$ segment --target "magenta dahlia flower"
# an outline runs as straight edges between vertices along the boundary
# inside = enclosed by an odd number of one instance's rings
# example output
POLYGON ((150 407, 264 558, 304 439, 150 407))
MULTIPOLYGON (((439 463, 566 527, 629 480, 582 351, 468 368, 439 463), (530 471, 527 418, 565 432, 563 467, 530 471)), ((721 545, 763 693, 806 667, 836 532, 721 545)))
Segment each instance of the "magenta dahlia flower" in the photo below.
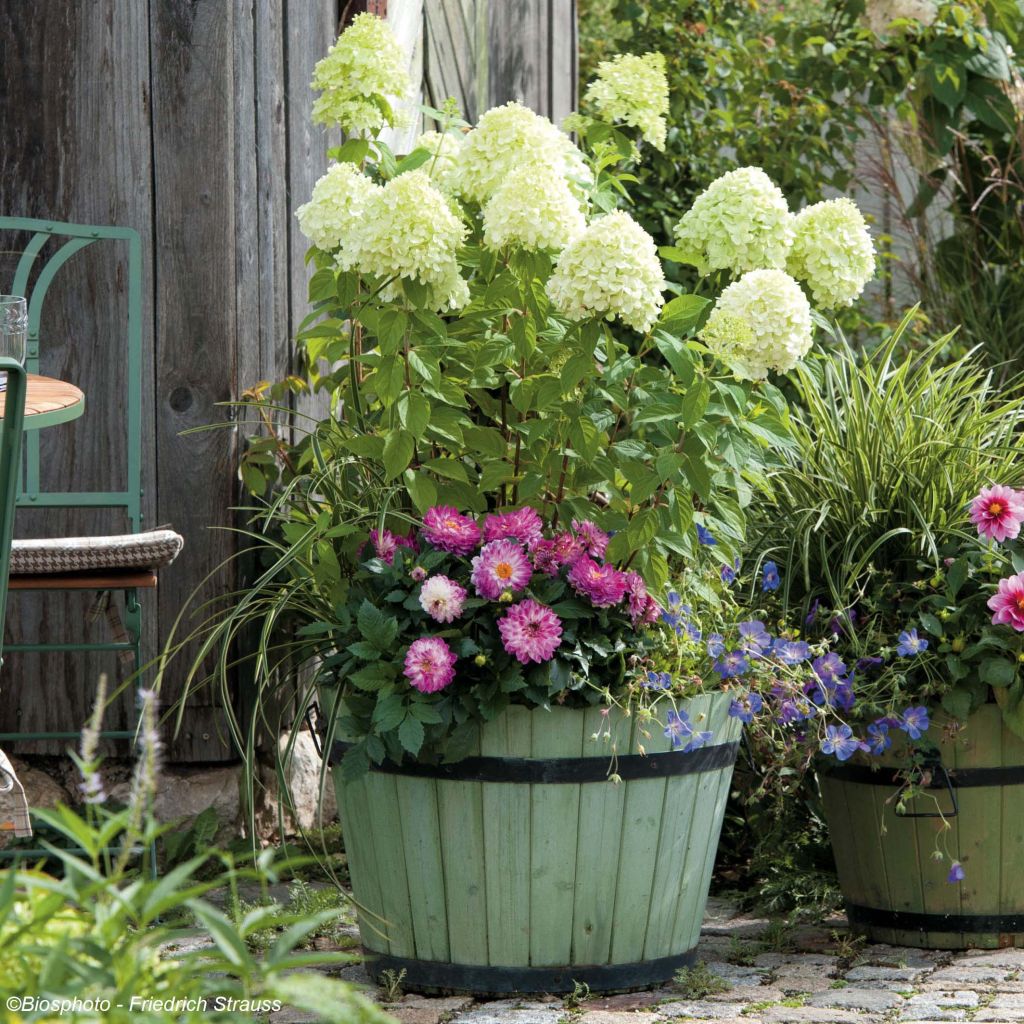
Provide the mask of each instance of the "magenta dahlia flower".
POLYGON ((498 625, 505 650, 523 664, 531 662, 543 663, 551 659, 561 640, 562 626, 559 617, 549 608, 531 599, 526 599, 512 606, 499 621, 498 625))
POLYGON ((480 544, 481 530, 473 519, 458 512, 455 508, 448 506, 434 506, 424 514, 422 535, 426 541, 436 548, 458 555, 467 555, 480 544))
POLYGON ((583 543, 568 532, 561 532, 552 539, 541 539, 530 549, 536 570, 553 576, 557 575, 562 566, 573 564, 583 553, 583 543))
POLYGON ((414 641, 409 647, 404 664, 404 674, 409 680, 411 686, 424 693, 432 693, 440 691, 450 684, 454 678, 454 667, 457 657, 444 640, 436 637, 426 637, 414 641))
POLYGON ((631 571, 625 574, 627 603, 632 624, 635 629, 644 624, 650 624, 659 620, 662 612, 661 606, 648 592, 643 579, 638 573, 631 571))
POLYGON ((504 539, 517 540, 529 549, 542 539, 542 520, 536 510, 528 506, 518 510, 493 514, 486 517, 483 528, 484 541, 489 542, 504 539))
POLYGON ((528 585, 532 576, 532 568, 524 548, 518 542, 508 539, 503 539, 486 544, 472 561, 471 579, 479 596, 489 600, 497 600, 504 592, 521 590, 528 585))
POLYGON ((583 546, 585 551, 591 558, 598 559, 604 558, 609 540, 609 535, 599 528, 590 520, 580 521, 573 519, 572 526, 583 546))
POLYGON ((421 587, 419 601, 423 609, 437 622, 448 623, 461 616, 467 593, 462 586, 444 575, 436 575, 426 580, 421 587))
POLYGON ((1024 517, 1024 499, 1021 494, 1010 488, 1000 485, 984 488, 971 502, 970 511, 970 519, 977 527, 979 535, 999 542, 1018 537, 1024 517))
POLYGON ((626 575, 608 564, 599 564, 588 557, 582 556, 573 565, 567 578, 577 592, 589 598, 594 607, 611 607, 620 603, 626 592, 627 582, 626 575))
POLYGON ((1017 632, 1024 632, 1024 571, 1008 578, 1001 579, 998 584, 998 591, 987 602, 989 609, 993 611, 992 624, 1004 624, 1012 626, 1017 632))

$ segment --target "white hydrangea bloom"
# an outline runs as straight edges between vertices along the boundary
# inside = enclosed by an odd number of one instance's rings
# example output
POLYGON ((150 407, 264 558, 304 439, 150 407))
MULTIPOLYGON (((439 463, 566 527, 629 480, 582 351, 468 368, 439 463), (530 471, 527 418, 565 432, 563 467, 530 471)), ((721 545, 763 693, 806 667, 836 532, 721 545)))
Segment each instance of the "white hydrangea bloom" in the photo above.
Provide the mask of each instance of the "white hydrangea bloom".
POLYGON ((590 175, 585 159, 569 138, 549 120, 516 102, 490 109, 481 116, 476 127, 465 138, 459 155, 458 192, 467 199, 482 204, 488 200, 514 169, 529 164, 535 164, 577 182, 587 182, 590 175))
POLYGON ((717 179, 700 194, 675 228, 677 245, 691 256, 702 274, 722 268, 741 275, 749 270, 784 267, 793 236, 793 219, 782 192, 760 168, 744 167, 728 172, 717 179))
POLYGON ((564 249, 548 282, 547 291, 556 308, 571 319, 578 320, 601 315, 610 320, 617 317, 640 332, 647 332, 656 320, 663 303, 662 292, 666 285, 654 241, 649 234, 624 211, 614 211, 592 221, 583 234, 564 249))
POLYGON ((887 33, 892 22, 903 19, 920 23, 925 28, 934 23, 938 14, 938 3, 934 0, 868 0, 865 8, 864 19, 869 29, 877 36, 882 36, 887 33))
POLYGON ((603 119, 610 122, 620 121, 640 129, 645 140, 660 150, 664 150, 666 135, 666 116, 670 107, 664 55, 660 53, 649 53, 644 55, 622 54, 609 61, 599 62, 597 77, 590 85, 585 95, 586 100, 593 103, 603 119))
POLYGON ((810 205, 795 216, 794 241, 787 260, 787 269, 790 274, 808 285, 814 302, 822 308, 832 309, 850 305, 861 293, 875 271, 875 251, 865 220, 855 203, 847 197, 810 205))
POLYGON ((296 215, 302 233, 319 248, 326 251, 332 251, 344 244, 362 217, 368 199, 381 187, 375 184, 352 163, 332 164, 314 186, 310 201, 297 208, 296 215))
POLYGON ((428 173, 435 184, 445 192, 453 192, 456 188, 458 160, 462 141, 453 134, 429 131, 423 133, 416 139, 413 149, 427 149, 433 156, 421 167, 428 173))
POLYGON ((785 372, 790 371, 812 346, 813 326, 809 302, 798 283, 784 271, 776 269, 759 269, 747 273, 725 288, 716 303, 700 335, 711 351, 722 358, 741 379, 764 379, 770 370, 785 372))
POLYGON ((586 227, 586 221, 579 202, 572 193, 564 178, 547 168, 532 164, 527 164, 511 172, 483 207, 484 245, 496 250, 508 245, 534 250, 559 251, 582 234, 586 227))
POLYGON ((357 15, 324 57, 315 65, 312 86, 323 94, 315 101, 312 111, 312 122, 330 125, 339 124, 345 131, 378 132, 386 123, 394 123, 393 118, 387 118, 379 102, 380 97, 406 98, 411 89, 408 73, 408 58, 388 24, 377 16, 367 13, 357 15))
MULTIPOLYGON (((424 170, 418 169, 398 176, 376 191, 367 201, 358 224, 353 227, 349 244, 342 249, 338 259, 340 269, 353 269, 385 279, 395 277, 415 280, 431 288, 435 307, 449 306, 457 299, 463 303, 468 296, 458 270, 457 250, 465 239, 467 228, 448 200, 432 183, 424 170)), ((396 285, 382 291, 382 298, 392 297, 399 291, 396 285)))

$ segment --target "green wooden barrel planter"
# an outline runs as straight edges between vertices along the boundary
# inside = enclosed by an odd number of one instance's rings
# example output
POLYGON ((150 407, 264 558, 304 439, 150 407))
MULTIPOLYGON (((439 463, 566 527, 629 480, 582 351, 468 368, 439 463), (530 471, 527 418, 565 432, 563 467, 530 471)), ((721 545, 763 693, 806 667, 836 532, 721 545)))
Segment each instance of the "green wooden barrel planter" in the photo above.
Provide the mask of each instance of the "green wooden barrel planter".
POLYGON ((334 777, 362 940, 372 974, 405 971, 402 986, 417 991, 455 991, 482 994, 571 992, 578 981, 597 991, 631 990, 662 983, 694 959, 741 728, 728 714, 729 696, 715 693, 685 703, 691 720, 714 733, 712 744, 694 752, 671 751, 659 725, 641 736, 634 720, 590 710, 512 708, 481 728, 474 756, 450 765, 384 765, 353 782, 334 777), (618 740, 619 756, 610 759, 607 745, 590 738, 610 727, 618 740), (623 781, 608 781, 614 771, 623 781))
POLYGON ((819 779, 842 891, 852 927, 873 941, 935 949, 992 948, 1024 945, 1024 756, 1024 742, 1004 727, 998 706, 988 704, 972 715, 954 740, 942 732, 943 721, 935 721, 928 735, 939 741, 942 768, 934 770, 928 796, 908 803, 906 815, 897 814, 894 796, 901 784, 894 774, 895 759, 882 759, 881 769, 849 763, 821 766, 819 779), (942 819, 932 816, 940 807, 951 827, 946 844, 951 855, 963 864, 966 877, 959 885, 947 882, 950 862, 932 859, 942 819))

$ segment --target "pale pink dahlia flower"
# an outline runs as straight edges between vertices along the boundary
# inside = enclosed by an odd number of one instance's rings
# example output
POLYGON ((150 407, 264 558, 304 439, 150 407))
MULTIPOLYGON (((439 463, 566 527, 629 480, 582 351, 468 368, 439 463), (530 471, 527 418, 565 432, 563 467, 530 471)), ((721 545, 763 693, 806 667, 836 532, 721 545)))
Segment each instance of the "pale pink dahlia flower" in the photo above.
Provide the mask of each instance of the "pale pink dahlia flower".
POLYGON ((517 540, 529 549, 542 539, 542 520, 536 510, 528 506, 515 511, 495 513, 486 517, 483 528, 484 542, 489 542, 507 538, 517 540))
POLYGON ((409 680, 411 686, 424 693, 432 693, 440 691, 450 684, 454 677, 454 667, 457 657, 442 638, 426 637, 414 641, 409 647, 404 664, 404 674, 409 680))
POLYGON ((541 663, 550 660, 559 645, 563 633, 560 618, 550 609, 531 599, 527 599, 512 606, 499 621, 498 625, 505 650, 523 664, 531 662, 541 663))
POLYGON ((479 596, 489 600, 497 600, 504 592, 521 590, 529 584, 532 574, 532 568, 524 548, 514 540, 504 539, 486 544, 472 561, 471 579, 479 596))
POLYGON ((598 564, 590 558, 583 556, 574 563, 567 579, 577 592, 589 598, 594 607, 611 607, 620 603, 626 592, 627 582, 625 574, 608 564, 598 564))
POLYGON ((1017 537, 1024 519, 1024 499, 1021 494, 1010 488, 1000 485, 984 488, 971 502, 970 511, 970 519, 977 527, 979 535, 999 542, 1017 537))
POLYGON ((458 512, 455 508, 448 506, 434 506, 424 514, 422 535, 426 541, 436 548, 458 555, 467 555, 477 547, 480 541, 480 528, 473 519, 458 512))
POLYGON ((998 591, 987 602, 989 609, 993 611, 992 624, 1007 624, 1019 632, 1024 632, 1024 572, 1007 578, 1001 579, 998 584, 998 591))
POLYGON ((436 621, 443 623, 450 623, 462 614, 464 602, 467 596, 466 591, 462 586, 444 575, 436 575, 426 580, 421 587, 419 601, 423 609, 436 621))

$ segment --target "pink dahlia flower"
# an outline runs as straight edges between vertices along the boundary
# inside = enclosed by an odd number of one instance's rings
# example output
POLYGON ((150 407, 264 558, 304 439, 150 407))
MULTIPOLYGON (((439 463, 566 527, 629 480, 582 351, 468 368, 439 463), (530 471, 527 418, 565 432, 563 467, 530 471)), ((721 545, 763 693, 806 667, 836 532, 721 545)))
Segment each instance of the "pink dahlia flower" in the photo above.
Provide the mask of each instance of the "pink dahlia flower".
POLYGON ((992 624, 1004 624, 1012 626, 1017 632, 1024 632, 1024 572, 1002 579, 998 582, 998 591, 987 602, 989 609, 993 611, 992 624))
POLYGON ((642 577, 637 573, 632 571, 625 574, 628 609, 634 630, 644 624, 649 624, 659 620, 662 610, 659 604, 648 592, 642 577))
POLYGON ((418 552, 418 544, 412 535, 407 536, 397 535, 388 530, 379 531, 375 529, 370 532, 370 539, 375 551, 376 556, 388 564, 392 564, 398 547, 405 547, 414 552, 418 552))
POLYGON ((543 663, 551 659, 561 640, 562 626, 559 617, 550 609, 531 599, 527 599, 512 606, 499 621, 498 625, 505 650, 523 664, 531 662, 543 663))
POLYGON ((542 539, 542 520, 536 510, 528 506, 518 510, 488 515, 484 521, 483 534, 485 542, 507 539, 517 540, 529 549, 542 539))
POLYGON ((409 647, 404 664, 404 674, 409 680, 411 686, 424 693, 432 693, 440 691, 450 684, 454 677, 454 667, 457 657, 444 640, 436 637, 426 637, 414 641, 409 647))
POLYGON ((557 575, 561 567, 565 565, 570 565, 578 559, 583 552, 583 544, 569 532, 562 532, 552 539, 542 539, 530 549, 536 570, 553 576, 557 575))
POLYGON ((568 577, 569 581, 577 592, 589 598, 594 607, 611 607, 620 603, 626 592, 627 582, 625 574, 608 564, 599 565, 589 557, 582 556, 573 565, 568 577))
POLYGON ((518 542, 508 539, 503 539, 486 544, 472 561, 471 579, 479 596, 489 600, 497 600, 504 592, 521 590, 528 585, 532 576, 532 569, 524 548, 518 542))
POLYGON ((473 519, 458 512, 455 508, 447 506, 437 506, 428 510, 424 516, 422 535, 426 541, 436 548, 458 555, 467 555, 479 545, 481 533, 479 527, 473 519))
POLYGON ((591 558, 600 559, 604 558, 609 540, 609 535, 596 526, 593 522, 588 520, 581 521, 573 519, 572 526, 587 553, 591 558))
POLYGON ((984 488, 971 502, 970 511, 970 520, 977 526, 979 535, 999 542, 1017 537, 1024 519, 1024 498, 1017 492, 1010 488, 1000 485, 984 488))
POLYGON ((423 584, 418 598, 423 609, 436 621, 449 624, 463 613, 463 605, 467 595, 463 587, 443 574, 428 578, 423 584))

